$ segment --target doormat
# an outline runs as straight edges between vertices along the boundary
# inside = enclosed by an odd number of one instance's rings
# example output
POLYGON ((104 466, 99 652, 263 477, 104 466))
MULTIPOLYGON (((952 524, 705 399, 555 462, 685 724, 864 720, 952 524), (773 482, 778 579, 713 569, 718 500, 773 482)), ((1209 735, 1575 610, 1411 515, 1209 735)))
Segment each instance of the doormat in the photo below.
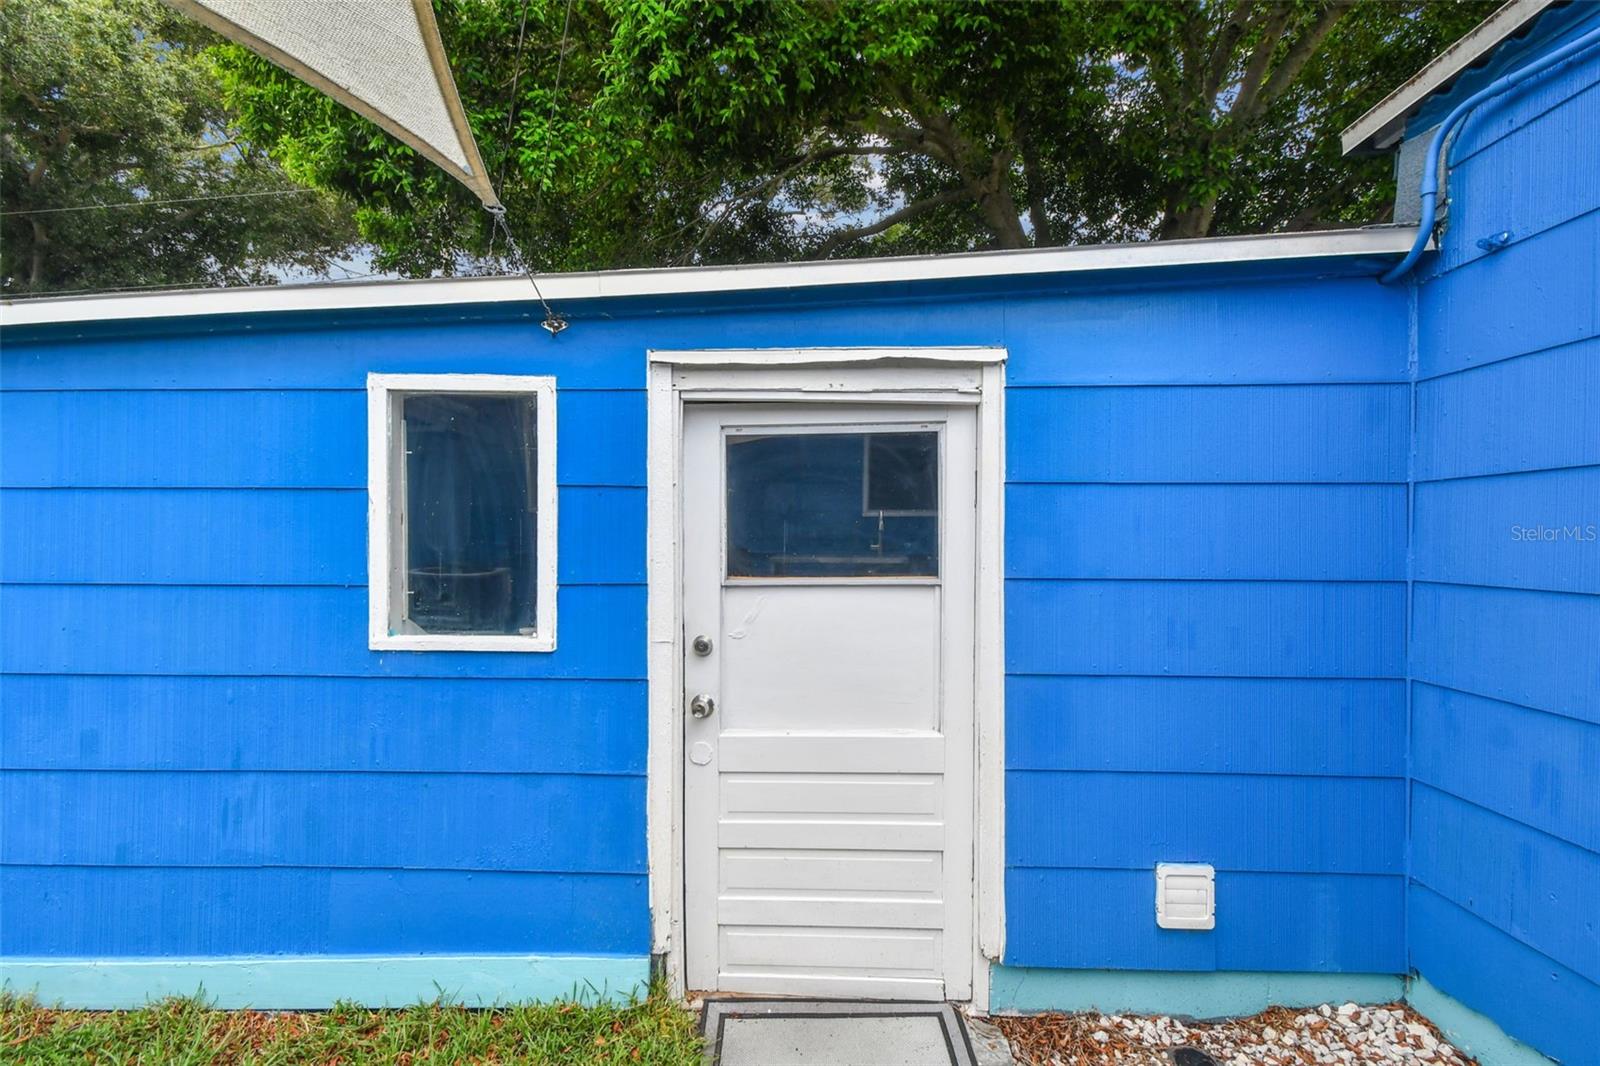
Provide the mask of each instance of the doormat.
POLYGON ((713 999, 705 1002, 701 1022, 710 1066, 977 1066, 962 1017, 948 1004, 750 999, 713 999))

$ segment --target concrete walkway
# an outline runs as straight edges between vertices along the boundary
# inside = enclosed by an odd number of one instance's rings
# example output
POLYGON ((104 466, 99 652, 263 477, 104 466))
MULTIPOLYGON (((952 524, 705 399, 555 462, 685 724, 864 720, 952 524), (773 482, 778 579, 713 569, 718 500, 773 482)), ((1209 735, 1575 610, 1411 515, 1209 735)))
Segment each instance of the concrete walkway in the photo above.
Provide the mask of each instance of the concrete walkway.
POLYGON ((861 1002, 725 999, 706 1001, 702 1021, 709 1066, 980 1066, 961 1018, 950 1005, 861 1002))

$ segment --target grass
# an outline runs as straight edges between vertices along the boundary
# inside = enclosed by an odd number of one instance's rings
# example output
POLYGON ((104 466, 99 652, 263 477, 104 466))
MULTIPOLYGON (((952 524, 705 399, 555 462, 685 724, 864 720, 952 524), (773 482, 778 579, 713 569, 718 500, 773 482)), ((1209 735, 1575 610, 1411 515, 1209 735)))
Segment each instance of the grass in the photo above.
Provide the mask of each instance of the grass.
POLYGON ((440 1002, 401 1009, 374 1010, 341 1003, 325 1012, 224 1011, 210 1008, 200 999, 166 999, 137 1010, 105 1012, 56 1010, 27 999, 0 994, 0 1062, 10 1064, 207 1064, 313 1064, 331 1066, 450 1064, 616 1064, 620 1066, 700 1066, 702 1051, 693 1016, 658 991, 638 1004, 622 1006, 563 1003, 526 1005, 477 1010, 440 1002))

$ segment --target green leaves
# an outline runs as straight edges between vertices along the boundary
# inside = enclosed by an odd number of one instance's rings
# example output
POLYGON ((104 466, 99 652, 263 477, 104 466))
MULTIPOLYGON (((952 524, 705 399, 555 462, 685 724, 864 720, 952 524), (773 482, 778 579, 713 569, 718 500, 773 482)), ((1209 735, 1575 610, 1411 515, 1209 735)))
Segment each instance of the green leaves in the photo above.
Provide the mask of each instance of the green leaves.
MULTIPOLYGON (((1392 193, 1386 160, 1343 160, 1336 133, 1481 17, 1494 1, 1346 3, 1342 0, 571 0, 434 0, 459 90, 518 239, 538 270, 558 270, 933 252, 1249 232, 1381 220, 1392 193)), ((288 176, 356 205, 355 220, 379 267, 416 275, 508 268, 485 214, 468 193, 380 130, 241 48, 223 45, 205 52, 214 119, 270 155, 288 176)), ((129 95, 146 103, 111 120, 137 128, 189 89, 129 95)), ((67 0, 69 10, 103 10, 111 0, 67 0)), ((41 9, 45 0, 9 0, 4 12, 41 9)), ((104 26, 73 28, 86 41, 104 38, 104 26)), ((123 9, 159 13, 155 0, 134 0, 123 9)))
MULTIPOLYGON (((204 50, 211 37, 154 0, 7 0, 0 4, 0 83, 0 178, 4 215, 0 217, 0 285, 7 294, 145 285, 269 283, 288 270, 318 272, 349 251, 357 235, 345 209, 332 197, 293 183, 256 145, 239 138, 222 105, 218 69, 204 50)), ((293 153, 285 153, 291 170, 300 162, 293 153)))

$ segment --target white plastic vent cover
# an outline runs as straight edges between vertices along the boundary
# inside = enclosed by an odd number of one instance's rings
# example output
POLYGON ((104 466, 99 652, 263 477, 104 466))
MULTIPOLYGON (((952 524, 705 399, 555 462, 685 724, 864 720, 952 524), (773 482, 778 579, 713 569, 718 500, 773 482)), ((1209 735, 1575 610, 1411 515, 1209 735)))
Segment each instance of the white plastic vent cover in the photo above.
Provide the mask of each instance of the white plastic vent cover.
POLYGON ((472 189, 488 207, 498 203, 469 128, 439 36, 430 0, 166 0, 167 4, 223 36, 246 47, 384 128, 472 189))
POLYGON ((1212 865, 1163 863, 1156 866, 1156 914, 1158 926, 1166 929, 1189 930, 1210 930, 1215 928, 1215 874, 1212 865))

